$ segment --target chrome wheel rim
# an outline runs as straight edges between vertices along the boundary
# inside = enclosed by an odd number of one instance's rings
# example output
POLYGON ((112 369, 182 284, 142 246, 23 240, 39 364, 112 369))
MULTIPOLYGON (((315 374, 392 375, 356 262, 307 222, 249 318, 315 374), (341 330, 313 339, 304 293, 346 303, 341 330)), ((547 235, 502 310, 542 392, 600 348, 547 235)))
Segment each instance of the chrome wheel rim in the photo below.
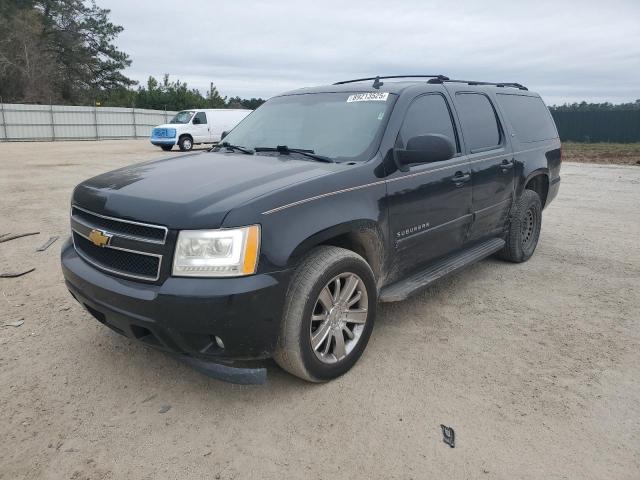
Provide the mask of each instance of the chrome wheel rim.
POLYGON ((339 362, 348 356, 361 339, 368 316, 368 298, 365 284, 359 276, 350 272, 346 272, 333 277, 322 289, 315 303, 311 318, 310 333, 311 346, 316 356, 321 362, 330 364, 339 362))
POLYGON ((191 149, 192 145, 192 143, 189 139, 185 139, 183 142, 184 148, 188 150, 191 149))

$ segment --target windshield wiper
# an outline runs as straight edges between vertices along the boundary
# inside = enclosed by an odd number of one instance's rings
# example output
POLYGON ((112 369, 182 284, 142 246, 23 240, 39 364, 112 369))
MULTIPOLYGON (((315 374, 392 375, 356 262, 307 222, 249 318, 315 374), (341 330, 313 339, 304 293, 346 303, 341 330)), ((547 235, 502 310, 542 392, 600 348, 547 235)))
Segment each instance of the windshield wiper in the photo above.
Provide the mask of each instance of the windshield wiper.
POLYGON ((276 147, 255 147, 254 152, 277 152, 285 154, 295 153, 303 155, 314 159, 318 161, 329 163, 335 163, 334 160, 329 157, 324 156, 315 154, 313 150, 302 149, 294 148, 290 148, 285 145, 279 145, 276 147))
POLYGON ((227 142, 223 142, 219 144, 218 143, 218 147, 223 147, 231 151, 239 151, 245 154, 254 154, 254 151, 251 150, 241 146, 235 145, 233 145, 227 142))

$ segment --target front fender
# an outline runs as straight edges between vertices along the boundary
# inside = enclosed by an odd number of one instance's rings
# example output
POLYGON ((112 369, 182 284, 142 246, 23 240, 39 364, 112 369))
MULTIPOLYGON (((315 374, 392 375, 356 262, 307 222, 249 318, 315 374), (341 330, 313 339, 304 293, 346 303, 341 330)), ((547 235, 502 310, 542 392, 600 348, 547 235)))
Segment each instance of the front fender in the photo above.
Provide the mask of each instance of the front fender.
POLYGON ((326 192, 325 196, 313 196, 309 201, 293 203, 282 208, 269 210, 257 213, 255 205, 233 210, 229 214, 224 223, 229 226, 259 223, 262 229, 260 265, 259 270, 265 269, 282 270, 296 265, 302 255, 318 244, 324 243, 333 238, 352 233, 371 249, 383 249, 388 230, 384 200, 386 189, 384 182, 379 182, 355 189, 345 189, 332 192, 326 192), (248 215, 249 209, 256 213, 248 215))

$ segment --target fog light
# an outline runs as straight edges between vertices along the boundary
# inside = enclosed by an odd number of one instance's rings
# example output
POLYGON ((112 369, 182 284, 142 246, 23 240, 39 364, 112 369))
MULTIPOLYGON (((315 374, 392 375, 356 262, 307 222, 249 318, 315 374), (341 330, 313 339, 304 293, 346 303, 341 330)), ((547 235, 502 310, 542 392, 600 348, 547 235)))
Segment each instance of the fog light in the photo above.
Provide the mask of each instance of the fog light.
POLYGON ((226 348, 225 347, 223 342, 221 338, 217 336, 214 337, 214 338, 217 345, 222 349, 226 348))

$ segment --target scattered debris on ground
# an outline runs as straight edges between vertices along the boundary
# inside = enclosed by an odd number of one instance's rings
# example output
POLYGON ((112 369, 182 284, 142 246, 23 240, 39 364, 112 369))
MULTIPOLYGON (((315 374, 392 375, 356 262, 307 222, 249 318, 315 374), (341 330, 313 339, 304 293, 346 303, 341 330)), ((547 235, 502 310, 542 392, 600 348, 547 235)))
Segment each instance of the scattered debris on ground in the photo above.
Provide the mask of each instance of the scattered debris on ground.
POLYGON ((41 232, 27 232, 29 233, 15 234, 6 234, 1 237, 0 238, 0 243, 2 243, 19 238, 35 235, 39 234, 41 232))
POLYGON ((19 272, 10 272, 0 273, 0 278, 14 278, 22 276, 31 272, 35 270, 35 268, 32 268, 25 271, 19 272))
POLYGON ((59 237, 60 236, 51 236, 42 246, 37 248, 36 251, 39 252, 43 251, 45 250, 55 242, 59 237))
POLYGON ((18 320, 16 321, 10 322, 0 325, 3 327, 19 327, 24 324, 24 320, 18 320))
POLYGON ((14 307, 20 307, 24 305, 22 303, 16 304, 12 304, 9 300, 5 292, 3 291, 2 290, 2 294, 5 300, 9 306, 14 307))
POLYGON ((141 404, 142 403, 146 403, 156 398, 157 396, 157 394, 153 394, 142 400, 141 404))
POLYGON ((450 446, 452 448, 456 447, 455 446, 455 433, 453 428, 442 424, 439 426, 441 426, 443 437, 443 442, 450 446))

